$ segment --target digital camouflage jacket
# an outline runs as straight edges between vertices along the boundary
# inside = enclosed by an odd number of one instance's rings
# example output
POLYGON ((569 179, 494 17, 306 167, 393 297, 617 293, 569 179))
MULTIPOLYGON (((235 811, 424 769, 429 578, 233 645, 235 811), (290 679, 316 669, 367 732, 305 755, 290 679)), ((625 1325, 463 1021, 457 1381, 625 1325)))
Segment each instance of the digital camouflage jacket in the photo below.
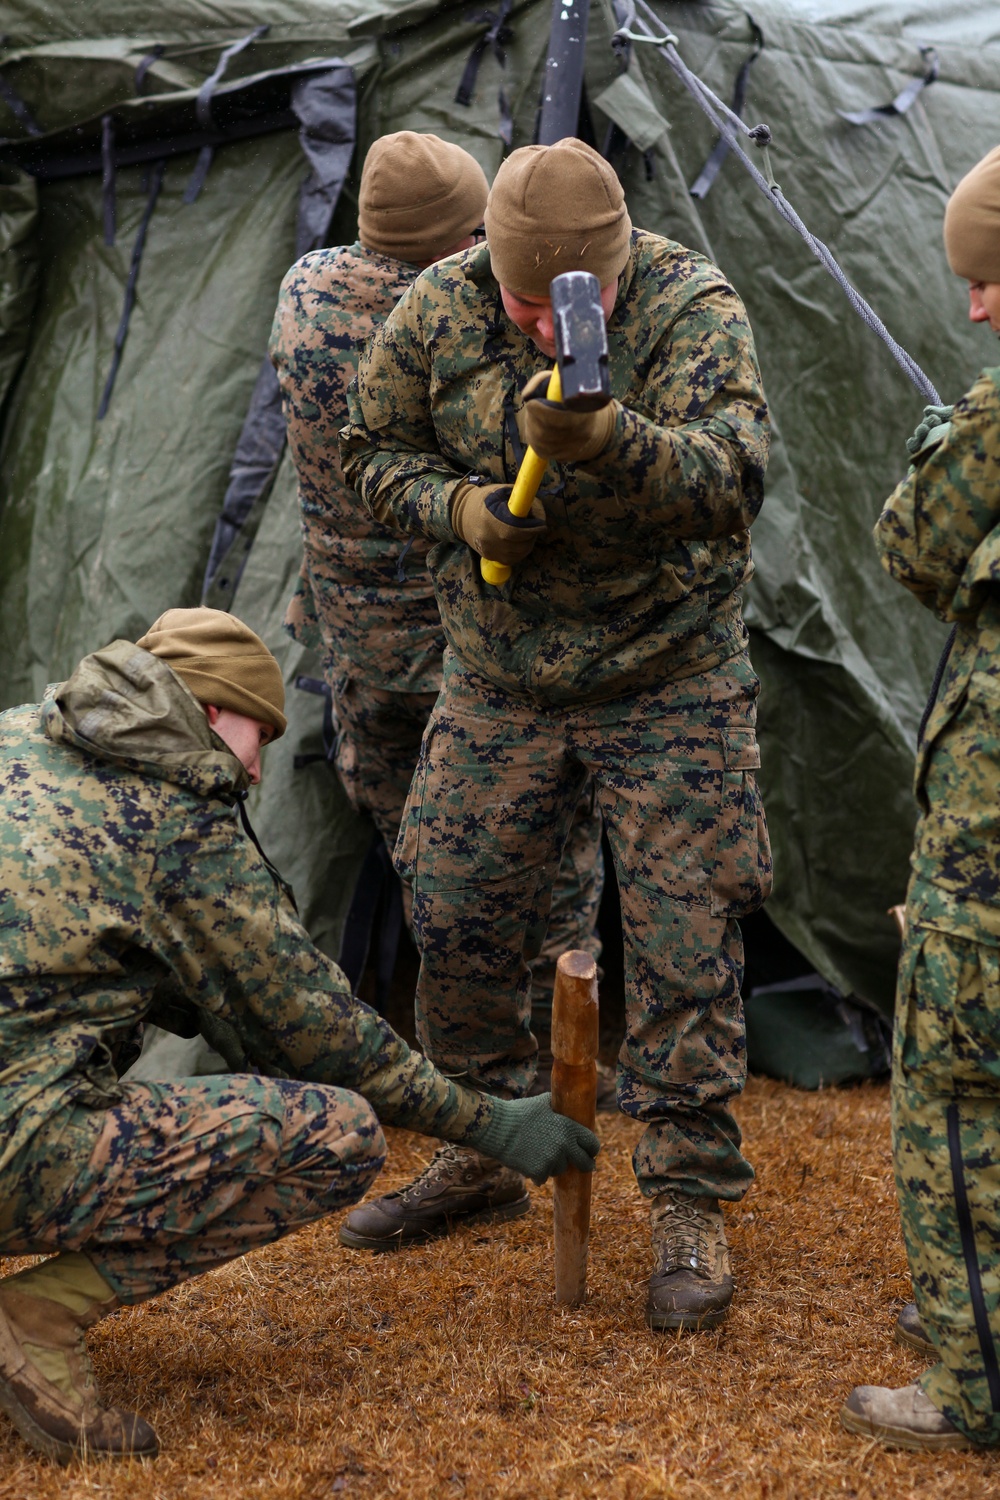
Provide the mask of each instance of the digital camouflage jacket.
POLYGON ((285 622, 294 637, 323 656, 331 673, 351 672, 370 686, 412 692, 436 692, 440 686, 444 640, 433 588, 426 566, 427 541, 402 538, 397 530, 372 519, 342 475, 338 446, 339 432, 347 420, 345 390, 355 374, 360 351, 416 275, 414 266, 355 245, 311 252, 295 263, 282 282, 269 349, 281 385, 289 445, 297 474, 304 544, 303 568, 285 622))
POLYGON ((4 1167, 45 1119, 71 1100, 106 1106, 121 1097, 110 1055, 138 1022, 167 1008, 187 1008, 236 1032, 249 1064, 307 1081, 346 1087, 365 1095, 383 1121, 458 1140, 490 1104, 449 1081, 394 1033, 385 1021, 353 997, 341 971, 312 945, 283 886, 239 824, 236 799, 247 784, 246 772, 209 726, 202 707, 167 664, 128 642, 118 641, 86 659, 41 705, 22 706, 0 714, 0 1111, 0 1192, 4 1167))
POLYGON ((344 471, 374 515, 437 541, 428 558, 447 639, 465 665, 513 694, 553 705, 607 700, 712 667, 746 647, 739 590, 750 574, 749 526, 762 502, 769 429, 753 343, 743 304, 717 268, 703 257, 652 234, 636 231, 608 327, 612 392, 623 403, 609 447, 588 465, 551 465, 542 489, 549 530, 500 590, 483 583, 478 558, 449 528, 450 501, 457 482, 474 473, 491 482, 513 482, 521 454, 515 419, 524 383, 548 361, 505 315, 486 246, 475 247, 421 273, 361 357, 357 387, 348 392, 350 423, 341 440, 344 471))
POLYGON ((956 623, 957 633, 918 752, 915 785, 921 812, 913 854, 908 913, 911 920, 979 942, 1000 945, 1000 368, 987 369, 955 407, 950 425, 939 430, 942 440, 925 449, 887 502, 874 531, 883 566, 942 620, 956 623))

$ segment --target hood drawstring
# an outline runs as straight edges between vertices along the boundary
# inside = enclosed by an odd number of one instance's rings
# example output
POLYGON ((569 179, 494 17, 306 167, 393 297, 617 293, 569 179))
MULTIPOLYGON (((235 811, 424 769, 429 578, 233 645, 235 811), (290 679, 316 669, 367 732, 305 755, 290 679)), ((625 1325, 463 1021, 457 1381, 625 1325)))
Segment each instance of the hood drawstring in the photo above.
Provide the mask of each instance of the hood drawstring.
POLYGON ((267 856, 250 822, 245 804, 249 794, 248 789, 236 794, 236 802, 244 831, 256 848, 276 885, 286 896, 297 916, 300 915, 292 886, 283 878, 280 871, 267 856))
POLYGON ((250 822, 245 804, 249 794, 246 789, 236 795, 237 805, 244 830, 257 849, 268 868, 275 871, 275 868, 265 853, 250 822))

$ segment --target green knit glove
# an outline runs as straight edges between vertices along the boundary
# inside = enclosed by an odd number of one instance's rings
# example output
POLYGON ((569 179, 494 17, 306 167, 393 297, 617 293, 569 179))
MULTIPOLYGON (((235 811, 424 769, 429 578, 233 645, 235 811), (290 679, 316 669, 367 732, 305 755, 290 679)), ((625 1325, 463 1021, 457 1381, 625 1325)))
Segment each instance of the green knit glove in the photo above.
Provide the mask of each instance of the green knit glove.
POLYGON ((493 1115, 486 1125, 467 1135, 464 1141, 486 1156, 496 1159, 539 1184, 573 1166, 582 1171, 592 1171, 600 1145, 598 1137, 588 1128, 552 1111, 550 1093, 514 1100, 493 1099, 493 1115))
POLYGON ((906 447, 912 459, 932 442, 942 441, 954 410, 954 406, 926 405, 923 412, 923 417, 912 436, 906 440, 906 447))

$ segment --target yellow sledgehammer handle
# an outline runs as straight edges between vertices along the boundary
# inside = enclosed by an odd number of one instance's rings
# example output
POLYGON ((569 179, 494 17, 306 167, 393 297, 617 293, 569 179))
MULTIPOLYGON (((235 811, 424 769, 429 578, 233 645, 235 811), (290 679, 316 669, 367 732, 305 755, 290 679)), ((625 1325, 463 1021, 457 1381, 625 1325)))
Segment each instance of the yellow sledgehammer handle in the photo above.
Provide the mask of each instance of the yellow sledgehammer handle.
MULTIPOLYGON (((548 462, 528 446, 521 463, 508 503, 509 510, 517 517, 528 516, 548 462)), ((511 566, 482 558, 481 571, 484 581, 491 585, 498 586, 507 581, 511 573, 511 566)), ((557 365, 551 373, 547 390, 547 399, 561 402, 561 381, 557 365)))

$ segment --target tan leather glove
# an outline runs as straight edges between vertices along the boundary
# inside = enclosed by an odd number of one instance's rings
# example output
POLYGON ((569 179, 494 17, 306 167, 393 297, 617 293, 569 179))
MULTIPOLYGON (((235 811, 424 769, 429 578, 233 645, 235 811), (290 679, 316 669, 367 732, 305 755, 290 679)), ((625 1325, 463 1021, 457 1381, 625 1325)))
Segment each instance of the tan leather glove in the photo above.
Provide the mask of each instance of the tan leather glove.
POLYGON ((480 485, 465 481, 456 488, 451 501, 450 520, 452 530, 482 557, 510 566, 522 561, 548 528, 544 508, 537 496, 527 517, 519 518, 510 513, 507 503, 512 489, 507 485, 480 485))
POLYGON ((564 463, 585 462, 597 456, 607 447, 614 430, 619 403, 613 400, 603 407, 591 412, 575 412, 544 398, 543 393, 547 386, 550 372, 541 372, 530 379, 522 391, 524 403, 517 423, 521 436, 542 458, 564 463))

